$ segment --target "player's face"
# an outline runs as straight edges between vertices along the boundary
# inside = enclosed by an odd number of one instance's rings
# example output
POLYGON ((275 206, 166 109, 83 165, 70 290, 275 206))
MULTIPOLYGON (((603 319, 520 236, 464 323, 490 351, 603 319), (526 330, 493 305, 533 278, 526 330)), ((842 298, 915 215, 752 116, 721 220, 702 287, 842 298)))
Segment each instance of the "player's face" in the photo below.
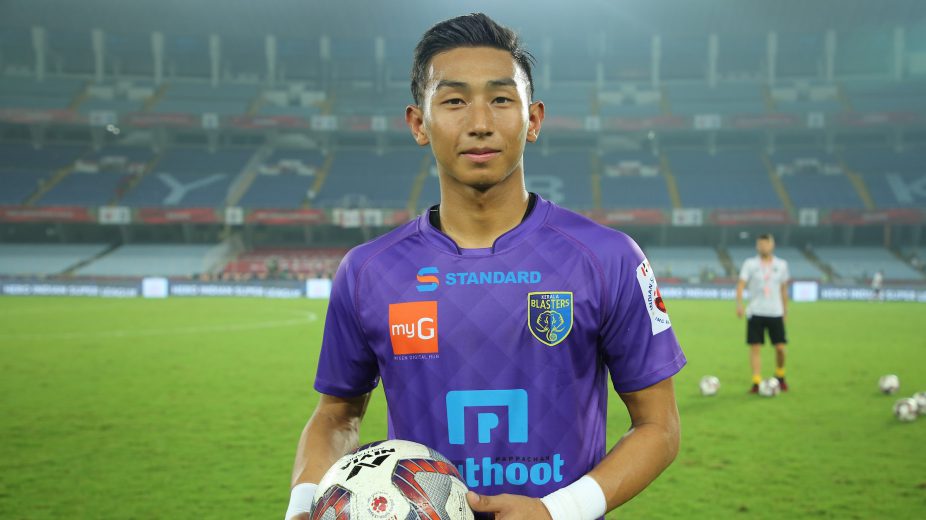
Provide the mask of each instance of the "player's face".
POLYGON ((530 103, 528 78, 509 52, 487 47, 462 47, 435 55, 430 62, 429 76, 420 107, 409 106, 405 116, 419 145, 431 144, 443 182, 457 183, 484 192, 523 170, 522 157, 526 142, 536 142, 543 118, 544 108, 542 102, 530 103))
POLYGON ((770 239, 758 239, 756 242, 756 249, 758 253, 762 256, 767 256, 772 254, 775 245, 774 240, 770 239))

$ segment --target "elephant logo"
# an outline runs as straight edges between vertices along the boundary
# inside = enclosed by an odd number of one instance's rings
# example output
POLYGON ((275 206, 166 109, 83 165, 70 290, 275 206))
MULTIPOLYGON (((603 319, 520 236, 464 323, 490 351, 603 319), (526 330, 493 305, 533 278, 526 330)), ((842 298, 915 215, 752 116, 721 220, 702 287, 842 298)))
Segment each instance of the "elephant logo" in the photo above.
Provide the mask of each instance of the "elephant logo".
POLYGON ((573 292, 530 292, 528 296, 528 327, 533 336, 542 343, 550 347, 558 345, 568 336, 572 329, 573 321, 573 292))

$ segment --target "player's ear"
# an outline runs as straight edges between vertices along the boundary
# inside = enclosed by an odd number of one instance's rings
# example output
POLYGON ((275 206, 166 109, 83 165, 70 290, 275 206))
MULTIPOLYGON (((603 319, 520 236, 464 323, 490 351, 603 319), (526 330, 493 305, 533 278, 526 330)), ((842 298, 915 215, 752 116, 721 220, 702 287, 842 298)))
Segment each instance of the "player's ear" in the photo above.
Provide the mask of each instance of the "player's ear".
POLYGON ((528 111, 529 119, 527 137, 527 141, 532 143, 538 141, 540 131, 545 115, 545 107, 542 101, 537 101, 529 104, 528 111))
POLYGON ((422 146, 429 144, 429 139, 425 131, 424 122, 424 115, 422 109, 416 105, 408 105, 406 109, 405 118, 408 126, 416 143, 422 146))

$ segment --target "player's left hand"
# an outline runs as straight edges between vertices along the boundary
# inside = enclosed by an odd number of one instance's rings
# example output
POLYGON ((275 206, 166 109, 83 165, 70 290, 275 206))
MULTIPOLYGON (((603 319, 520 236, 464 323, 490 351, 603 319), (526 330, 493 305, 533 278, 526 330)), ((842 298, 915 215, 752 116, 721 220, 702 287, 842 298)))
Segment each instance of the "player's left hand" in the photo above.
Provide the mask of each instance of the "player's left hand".
POLYGON ((495 520, 552 520, 547 508, 540 499, 517 495, 507 494, 492 496, 479 495, 471 491, 467 495, 467 501, 474 512, 494 513, 495 520))

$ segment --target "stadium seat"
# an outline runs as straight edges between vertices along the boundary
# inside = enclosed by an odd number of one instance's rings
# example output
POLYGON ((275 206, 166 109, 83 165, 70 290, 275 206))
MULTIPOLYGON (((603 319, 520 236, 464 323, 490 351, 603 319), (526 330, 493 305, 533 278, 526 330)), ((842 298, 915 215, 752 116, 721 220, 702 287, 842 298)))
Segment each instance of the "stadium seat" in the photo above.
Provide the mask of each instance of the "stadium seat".
POLYGON ((0 275, 20 276, 31 275, 53 275, 58 274, 82 261, 92 258, 106 250, 110 246, 103 244, 76 244, 72 245, 58 244, 0 244, 0 275))
POLYGON ((118 277, 151 276, 171 276, 186 277, 215 271, 227 262, 231 247, 224 243, 216 245, 125 245, 77 270, 76 274, 87 276, 118 277))

